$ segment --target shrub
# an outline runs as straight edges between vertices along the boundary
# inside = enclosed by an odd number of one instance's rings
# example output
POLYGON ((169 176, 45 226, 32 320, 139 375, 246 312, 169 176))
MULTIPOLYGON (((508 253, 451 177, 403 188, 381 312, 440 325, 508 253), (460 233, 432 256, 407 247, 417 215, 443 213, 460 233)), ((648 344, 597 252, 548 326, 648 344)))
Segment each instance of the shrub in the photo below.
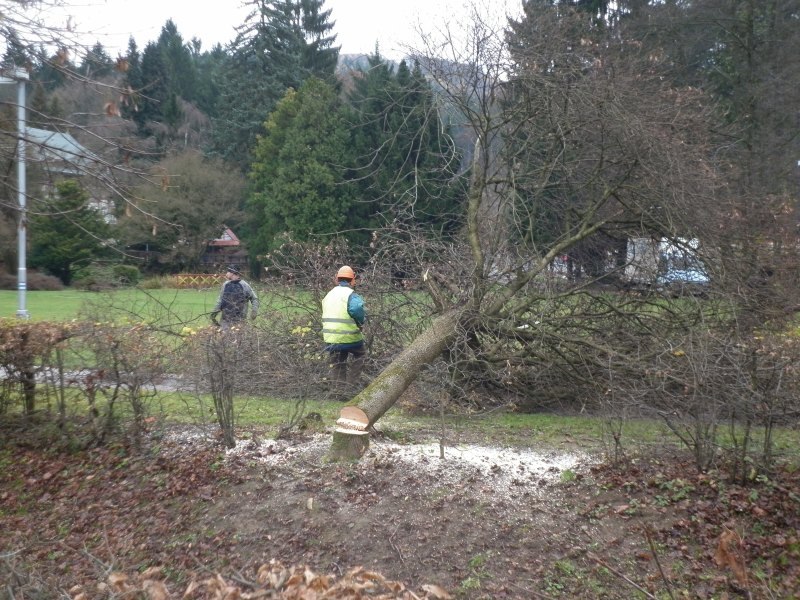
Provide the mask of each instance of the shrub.
POLYGON ((95 291, 106 289, 136 285, 139 281, 141 277, 139 270, 135 266, 118 264, 104 265, 93 264, 82 268, 77 271, 74 277, 74 286, 81 289, 85 289, 95 291))
MULTIPOLYGON (((59 278, 33 271, 27 273, 27 289, 34 291, 56 291, 61 290, 65 287, 59 278)), ((13 290, 17 289, 17 276, 2 272, 0 272, 0 289, 9 290, 13 290)))
POLYGON ((139 285, 140 288, 145 289, 162 289, 165 287, 167 287, 165 283, 165 278, 161 276, 155 277, 149 277, 141 282, 139 285))
POLYGON ((64 289, 64 283, 58 278, 53 276, 35 272, 29 272, 27 278, 27 289, 35 291, 56 291, 64 289))
POLYGON ((113 266, 112 271, 115 279, 124 285, 130 285, 134 286, 138 284, 141 278, 141 275, 138 268, 132 265, 117 264, 113 266))
POLYGON ((71 325, 67 324, 42 322, 38 323, 7 319, 0 319, 0 369, 4 374, 3 388, 0 392, 0 414, 5 413, 16 398, 21 398, 26 416, 32 414, 36 407, 36 395, 37 379, 41 379, 51 358, 61 344, 71 336, 71 325))
POLYGON ((15 276, 4 272, 0 272, 0 289, 7 290, 11 290, 16 289, 17 285, 17 281, 15 276))

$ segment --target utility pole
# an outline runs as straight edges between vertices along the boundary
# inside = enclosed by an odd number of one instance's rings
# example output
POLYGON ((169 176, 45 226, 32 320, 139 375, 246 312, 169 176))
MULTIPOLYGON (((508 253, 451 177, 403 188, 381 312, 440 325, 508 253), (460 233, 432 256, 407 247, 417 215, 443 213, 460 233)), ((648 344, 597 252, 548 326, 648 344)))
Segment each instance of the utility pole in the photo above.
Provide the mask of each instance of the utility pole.
POLYGON ((26 142, 27 138, 26 121, 26 83, 29 79, 28 71, 21 68, 0 70, 0 84, 9 83, 17 83, 17 123, 18 139, 16 148, 17 152, 18 205, 19 212, 18 221, 18 272, 17 276, 18 306, 16 317, 28 320, 30 316, 26 308, 27 274, 26 261, 27 238, 26 177, 26 142))

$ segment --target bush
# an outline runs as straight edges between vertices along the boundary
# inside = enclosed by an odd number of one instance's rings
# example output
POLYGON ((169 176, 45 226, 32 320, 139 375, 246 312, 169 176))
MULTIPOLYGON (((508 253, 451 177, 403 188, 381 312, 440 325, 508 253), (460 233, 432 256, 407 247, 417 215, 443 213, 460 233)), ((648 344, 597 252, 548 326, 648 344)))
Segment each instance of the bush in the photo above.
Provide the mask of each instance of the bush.
MULTIPOLYGON (((59 278, 44 274, 34 271, 27 273, 27 289, 34 291, 57 291, 65 289, 63 283, 59 278)), ((2 272, 0 272, 0 289, 9 290, 17 290, 17 276, 2 272)))
POLYGON ((158 276, 156 277, 149 277, 141 282, 142 283, 138 286, 143 289, 162 289, 168 287, 166 283, 166 278, 162 276, 158 276))
POLYGON ((140 273, 137 267, 123 264, 103 265, 92 264, 78 270, 75 275, 73 283, 75 287, 95 291, 120 287, 134 286, 138 283, 141 277, 140 273))
POLYGON ((113 266, 112 270, 115 279, 119 281, 124 285, 129 285, 134 286, 138 284, 141 279, 141 275, 138 268, 132 265, 117 264, 113 266))
POLYGON ((17 278, 10 274, 4 272, 0 272, 0 289, 7 290, 12 290, 17 288, 17 278))

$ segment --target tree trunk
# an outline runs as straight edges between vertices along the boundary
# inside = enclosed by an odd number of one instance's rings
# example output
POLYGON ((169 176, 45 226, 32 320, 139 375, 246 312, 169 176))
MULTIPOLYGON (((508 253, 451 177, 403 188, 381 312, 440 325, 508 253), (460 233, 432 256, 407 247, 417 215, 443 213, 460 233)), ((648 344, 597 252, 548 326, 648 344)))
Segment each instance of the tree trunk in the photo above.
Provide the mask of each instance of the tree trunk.
POLYGON ((328 459, 335 461, 358 460, 368 447, 369 443, 367 428, 372 425, 393 405, 416 378, 424 367, 438 357, 455 335, 459 320, 464 312, 463 308, 449 310, 436 318, 428 329, 420 335, 362 391, 353 399, 352 403, 341 410, 328 459))

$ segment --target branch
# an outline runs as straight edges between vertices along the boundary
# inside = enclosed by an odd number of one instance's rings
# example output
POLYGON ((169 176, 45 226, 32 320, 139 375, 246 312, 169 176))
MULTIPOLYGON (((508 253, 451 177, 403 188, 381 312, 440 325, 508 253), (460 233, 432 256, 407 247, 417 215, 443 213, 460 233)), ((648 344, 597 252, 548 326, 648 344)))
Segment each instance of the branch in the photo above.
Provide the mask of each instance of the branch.
POLYGON ((639 585, 620 572, 609 565, 591 552, 587 552, 587 557, 599 564, 624 581, 645 595, 649 599, 654 600, 658 600, 656 596, 652 595, 639 585))

